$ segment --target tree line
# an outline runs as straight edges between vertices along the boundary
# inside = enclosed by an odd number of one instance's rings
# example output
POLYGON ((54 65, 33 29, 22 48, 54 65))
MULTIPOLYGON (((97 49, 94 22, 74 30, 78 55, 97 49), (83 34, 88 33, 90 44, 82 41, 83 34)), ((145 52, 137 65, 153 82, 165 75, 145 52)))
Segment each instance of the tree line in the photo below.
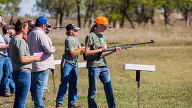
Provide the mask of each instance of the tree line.
MULTIPOLYGON (((113 27, 116 27, 117 23, 119 23, 121 28, 125 27, 124 26, 124 23, 127 19, 132 28, 136 28, 133 22, 134 21, 140 26, 144 26, 148 23, 155 24, 155 20, 154 18, 155 14, 159 13, 163 15, 164 19, 164 23, 166 27, 170 27, 171 16, 170 18, 171 13, 177 12, 182 13, 184 19, 186 23, 186 26, 189 27, 190 25, 190 14, 192 10, 191 8, 192 6, 192 0, 36 0, 36 4, 34 8, 43 13, 48 13, 53 17, 55 17, 56 21, 55 26, 62 26, 64 17, 68 17, 72 15, 76 15, 77 17, 78 26, 86 28, 87 27, 91 27, 94 23, 94 18, 101 15, 107 17, 109 21, 109 23, 113 25, 113 27), (81 19, 84 19, 83 24, 81 19)), ((0 10, 1 10, 0 14, 9 14, 13 17, 16 16, 20 9, 19 4, 22 0, 0 0, 1 6, 0 5, 0 10), (2 5, 5 5, 5 8, 1 8, 3 7, 2 5)))

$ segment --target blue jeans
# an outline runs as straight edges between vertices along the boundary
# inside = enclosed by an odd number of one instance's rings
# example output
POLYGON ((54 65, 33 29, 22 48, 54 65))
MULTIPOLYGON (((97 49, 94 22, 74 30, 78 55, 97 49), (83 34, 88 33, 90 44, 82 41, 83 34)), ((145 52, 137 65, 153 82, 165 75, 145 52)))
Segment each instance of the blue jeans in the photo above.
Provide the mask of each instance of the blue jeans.
MULTIPOLYGON (((56 100, 56 103, 63 104, 63 102, 62 102, 65 96, 67 89, 67 85, 69 82, 68 97, 68 104, 70 104, 74 105, 77 99, 77 87, 76 89, 77 83, 77 71, 76 67, 67 62, 65 62, 64 67, 65 68, 61 68, 61 84, 60 84, 56 100)), ((62 66, 62 63, 61 64, 62 66)))
POLYGON ((110 79, 110 73, 107 67, 105 66, 101 67, 90 67, 88 70, 89 82, 88 97, 88 107, 91 108, 97 108, 96 102, 95 102, 94 98, 96 94, 97 90, 96 92, 96 87, 98 80, 99 77, 101 79, 99 80, 103 83, 105 94, 106 94, 106 98, 108 103, 108 107, 111 108, 115 108, 116 105, 115 104, 113 93, 113 92, 110 79))
POLYGON ((46 78, 45 78, 49 71, 49 69, 45 69, 47 70, 36 72, 32 72, 32 83, 31 90, 32 96, 34 99, 34 108, 44 108, 44 105, 42 100, 43 94, 43 89, 44 83, 46 78))
POLYGON ((46 91, 47 87, 48 80, 49 74, 49 70, 45 77, 43 89, 43 92, 46 91))
POLYGON ((15 87, 12 77, 12 65, 11 61, 9 57, 4 57, 0 56, 0 72, 1 70, 0 76, 1 78, 2 72, 3 70, 3 76, 1 82, 1 87, 2 91, 1 89, 1 94, 4 95, 8 93, 9 93, 9 88, 12 94, 16 93, 15 92, 15 87))
POLYGON ((25 105, 27 97, 29 92, 31 81, 31 70, 20 70, 22 71, 13 70, 13 79, 15 83, 16 91, 15 89, 15 94, 14 107, 12 108, 25 108, 25 105))

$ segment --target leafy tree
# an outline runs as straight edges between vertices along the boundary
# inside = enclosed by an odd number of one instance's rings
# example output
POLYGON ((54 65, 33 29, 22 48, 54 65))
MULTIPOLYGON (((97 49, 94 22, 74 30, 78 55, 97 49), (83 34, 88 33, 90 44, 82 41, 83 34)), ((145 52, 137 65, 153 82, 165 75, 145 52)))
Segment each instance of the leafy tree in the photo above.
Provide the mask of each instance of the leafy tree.
POLYGON ((121 3, 120 5, 120 0, 107 0, 103 1, 101 0, 97 3, 101 4, 99 6, 100 14, 107 17, 109 21, 109 23, 113 22, 113 27, 118 27, 116 26, 117 22, 120 22, 122 17, 120 11, 121 11, 120 8, 121 3))
POLYGON ((69 16, 69 14, 74 12, 75 11, 77 10, 74 10, 75 4, 75 0, 69 0, 71 1, 65 0, 36 0, 37 8, 37 10, 40 10, 43 14, 43 12, 47 12, 51 14, 53 17, 54 15, 56 19, 56 23, 55 25, 56 27, 59 21, 60 28, 61 27, 63 23, 63 19, 64 15, 69 16))
POLYGON ((151 21, 152 26, 155 22, 154 17, 154 15, 156 7, 156 0, 132 0, 136 2, 133 4, 135 12, 136 20, 138 24, 138 25, 142 25, 145 26, 148 22, 150 19, 151 21))
POLYGON ((19 4, 20 4, 22 0, 7 0, 6 3, 7 1, 5 8, 3 9, 7 12, 6 13, 11 15, 10 23, 8 24, 11 24, 13 20, 14 17, 17 16, 17 15, 20 10, 19 4))
POLYGON ((163 15, 165 19, 165 26, 168 27, 169 27, 170 23, 170 14, 176 10, 177 8, 177 3, 179 3, 175 0, 156 0, 156 2, 158 5, 159 9, 163 9, 163 15))
POLYGON ((5 13, 4 14, 2 5, 6 4, 6 0, 0 0, 0 5, 1 3, 0 8, 0 16, 3 16, 5 13))
POLYGON ((189 27, 190 25, 190 12, 192 11, 191 6, 192 8, 192 0, 179 0, 177 1, 178 3, 178 8, 182 13, 183 11, 183 15, 186 22, 186 26, 189 27))
POLYGON ((85 11, 84 26, 85 28, 88 27, 92 26, 94 23, 94 18, 100 16, 104 16, 108 18, 109 22, 110 24, 112 20, 114 22, 119 21, 120 17, 118 16, 120 16, 118 11, 120 10, 116 9, 118 7, 113 4, 115 4, 119 1, 117 0, 87 0, 84 2, 86 9, 85 8, 86 13, 85 11), (89 26, 87 22, 89 21, 89 26))
POLYGON ((78 14, 77 15, 78 26, 81 27, 81 17, 80 13, 84 15, 84 28, 89 27, 91 27, 94 23, 94 18, 100 16, 104 16, 108 18, 109 22, 109 23, 113 23, 113 26, 116 27, 117 22, 120 22, 120 27, 124 27, 124 23, 126 18, 128 20, 132 28, 134 28, 134 24, 133 24, 132 20, 134 20, 139 24, 137 25, 141 25, 145 26, 151 19, 151 22, 152 26, 155 22, 154 17, 155 11, 159 10, 162 12, 165 19, 165 25, 167 28, 170 24, 170 14, 178 9, 183 12, 183 13, 188 26, 189 25, 190 19, 190 15, 192 3, 192 0, 69 0, 71 1, 65 0, 36 0, 37 4, 37 9, 41 11, 42 12, 47 12, 49 13, 56 18, 56 27, 58 21, 61 27, 62 25, 62 21, 64 16, 68 17, 68 16, 72 14, 74 15, 78 14))
POLYGON ((80 12, 81 8, 80 10, 81 0, 76 0, 77 10, 77 15, 78 27, 82 28, 81 27, 81 19, 80 12))
MULTIPOLYGON (((113 22, 113 27, 116 27, 117 21, 120 22, 122 19, 123 13, 124 15, 126 14, 126 18, 128 18, 129 22, 130 20, 132 26, 133 26, 132 22, 129 17, 128 14, 125 13, 127 12, 123 12, 123 8, 121 7, 126 3, 124 3, 126 0, 93 0, 95 1, 91 0, 87 0, 85 3, 86 9, 85 20, 84 27, 87 27, 87 22, 89 19, 89 28, 92 24, 93 26, 94 17, 100 16, 104 16, 108 18, 109 22, 109 23, 113 22)), ((130 0, 127 0, 128 1, 130 0)))
POLYGON ((89 27, 93 25, 94 17, 94 11, 96 10, 95 7, 95 1, 97 0, 88 0, 84 2, 86 9, 86 11, 84 19, 84 28, 88 27, 87 26, 87 22, 89 19, 89 27), (91 21, 91 19, 92 19, 92 20, 91 21))
POLYGON ((121 7, 120 11, 121 9, 120 13, 122 14, 121 27, 122 29, 124 26, 124 22, 125 16, 127 18, 130 23, 132 28, 135 28, 131 19, 129 15, 132 15, 133 11, 132 12, 133 7, 132 9, 133 5, 132 3, 134 2, 130 0, 121 0, 121 6, 119 7, 121 7))

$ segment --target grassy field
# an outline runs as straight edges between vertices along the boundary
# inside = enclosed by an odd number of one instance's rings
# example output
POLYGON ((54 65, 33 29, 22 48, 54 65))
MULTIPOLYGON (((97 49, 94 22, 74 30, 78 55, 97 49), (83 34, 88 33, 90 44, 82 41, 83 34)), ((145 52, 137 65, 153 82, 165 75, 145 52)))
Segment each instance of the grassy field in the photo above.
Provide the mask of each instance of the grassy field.
MULTIPOLYGON (((106 57, 107 61, 107 65, 111 73, 111 77, 112 85, 114 92, 115 100, 117 108, 137 108, 137 91, 136 72, 129 70, 123 70, 122 68, 123 64, 134 64, 155 65, 155 72, 141 72, 140 92, 141 100, 141 108, 191 108, 192 102, 192 80, 191 78, 192 74, 191 69, 192 71, 192 32, 191 28, 187 28, 184 25, 178 26, 167 28, 160 26, 153 26, 155 27, 147 26, 146 28, 128 29, 130 28, 118 29, 109 29, 103 33, 106 37, 108 42, 114 42, 118 41, 118 45, 145 42, 149 41, 153 39, 156 43, 149 45, 136 46, 130 49, 124 50, 118 53, 106 57)), ((77 103, 83 105, 84 108, 88 107, 87 103, 88 81, 88 73, 86 68, 78 68, 78 96, 77 103)), ((53 42, 53 44, 56 48, 56 53, 54 54, 55 60, 60 60, 64 51, 65 29, 61 30, 55 30, 51 33, 49 35, 53 42)), ((49 91, 44 93, 46 99, 44 102, 45 108, 55 108, 55 101, 54 97, 53 88, 52 73, 50 71, 48 85, 49 91)), ((108 108, 102 83, 99 80, 97 87, 97 94, 95 99, 99 108, 108 108)), ((6 101, 5 105, 0 106, 2 108, 11 108, 13 105, 14 97, 8 98, 0 97, 0 101, 6 101)), ((55 71, 56 92, 57 91, 60 83, 60 68, 57 64, 55 71)), ((83 43, 86 36, 89 32, 89 29, 80 29, 78 37, 81 43, 83 43)), ((26 108, 33 108, 33 101, 31 101, 30 93, 26 103, 26 108)), ((67 94, 63 102, 64 102, 63 108, 67 108, 67 102, 68 98, 67 94)), ((79 56, 79 62, 84 62, 82 56, 79 56)))

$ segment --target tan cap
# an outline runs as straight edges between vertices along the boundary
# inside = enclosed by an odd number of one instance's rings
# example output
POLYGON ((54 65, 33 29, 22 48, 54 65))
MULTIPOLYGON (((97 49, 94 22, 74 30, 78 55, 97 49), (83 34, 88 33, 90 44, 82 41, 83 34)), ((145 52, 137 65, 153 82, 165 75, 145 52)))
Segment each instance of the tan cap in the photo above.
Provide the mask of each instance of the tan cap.
POLYGON ((5 31, 9 29, 14 29, 14 26, 10 25, 4 25, 2 29, 4 31, 5 31))
POLYGON ((6 23, 5 23, 3 18, 0 16, 0 22, 4 25, 6 25, 6 23))

